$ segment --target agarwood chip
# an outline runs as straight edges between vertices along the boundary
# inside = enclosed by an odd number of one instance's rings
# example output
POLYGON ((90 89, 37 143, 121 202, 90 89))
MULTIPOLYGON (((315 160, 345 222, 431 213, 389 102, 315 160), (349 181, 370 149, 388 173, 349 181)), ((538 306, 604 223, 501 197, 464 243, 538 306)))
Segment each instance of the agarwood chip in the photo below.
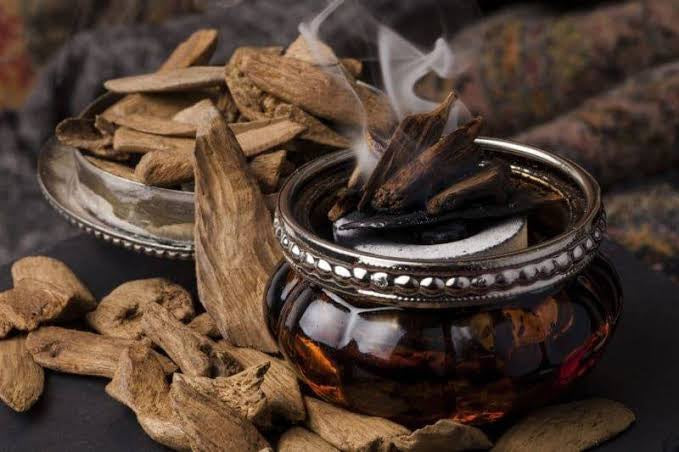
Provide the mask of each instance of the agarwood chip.
POLYGON ((42 367, 36 364, 25 345, 26 340, 25 336, 19 336, 8 339, 0 340, 0 400, 6 404, 15 411, 20 412, 26 411, 34 405, 42 394, 44 386, 44 373, 42 367))
POLYGON ((628 428, 635 420, 635 414, 619 402, 597 398, 552 406, 537 411, 520 421, 507 431, 498 441, 492 451, 503 452, 533 450, 546 451, 581 451, 597 446, 628 428))
POLYGON ((314 41, 313 49, 310 49, 305 36, 299 35, 297 39, 290 44, 286 50, 284 56, 290 58, 294 58, 319 66, 334 66, 341 62, 344 69, 351 78, 357 78, 362 72, 363 66, 361 61, 353 58, 346 58, 338 59, 331 47, 324 43, 318 40, 314 41))
POLYGON ((199 334, 189 327, 183 324, 172 315, 166 308, 155 303, 147 303, 142 310, 143 314, 141 323, 144 334, 165 351, 186 375, 211 377, 231 375, 240 371, 241 367, 225 353, 215 348, 215 343, 205 336, 199 334))
MULTIPOLYGON (((120 355, 127 347, 139 343, 132 340, 107 336, 81 331, 56 327, 42 327, 28 335, 26 346, 37 363, 52 370, 68 373, 112 378, 116 370, 120 355)), ((172 373, 177 370, 177 366, 166 357, 156 354, 166 373, 172 373)))
POLYGON ((94 120, 86 118, 67 118, 57 125, 55 133, 59 143, 69 146, 88 151, 97 156, 114 159, 128 159, 127 155, 111 148, 113 142, 111 135, 104 135, 94 126, 94 120))
POLYGON ((28 283, 35 281, 41 281, 55 286, 69 298, 73 298, 80 302, 85 309, 89 310, 96 308, 96 301, 94 296, 91 292, 66 264, 54 258, 43 256, 30 256, 17 260, 11 267, 12 280, 15 287, 22 285, 24 280, 28 283))
POLYGON ((191 328, 201 335, 207 336, 214 339, 221 339, 221 334, 218 329, 214 320, 208 313, 202 313, 194 318, 188 325, 191 328))
POLYGON ((178 152, 152 151, 144 155, 140 160, 135 169, 135 176, 143 183, 147 185, 162 187, 171 187, 192 181, 194 177, 193 155, 189 152, 180 151, 178 152))
POLYGON ((233 133, 237 135, 245 132, 258 129, 278 123, 289 120, 288 116, 278 116, 280 117, 266 118, 252 121, 229 123, 229 127, 230 127, 233 133))
POLYGON ((196 65, 203 65, 208 63, 216 47, 218 39, 218 31, 215 29, 201 29, 191 34, 188 39, 179 44, 158 70, 163 71, 171 69, 183 68, 196 65))
POLYGON ((428 425, 415 431, 408 435, 395 437, 392 441, 393 445, 400 451, 409 452, 422 452, 443 450, 453 452, 457 451, 478 450, 485 450, 492 447, 492 443, 488 438, 483 431, 475 427, 466 425, 447 419, 443 419, 431 425, 428 425))
POLYGON ((291 423, 296 423, 305 419, 306 412, 304 403, 296 375, 286 362, 256 350, 248 348, 236 347, 222 340, 217 345, 219 349, 225 351, 243 367, 250 367, 270 363, 270 370, 265 374, 262 389, 267 398, 267 402, 274 417, 284 419, 291 423))
MULTIPOLYGON (((407 163, 415 159, 423 152, 439 140, 447 122, 450 110, 457 97, 456 92, 451 92, 437 108, 430 112, 409 115, 404 118, 398 125, 382 154, 375 168, 365 184, 364 191, 358 206, 358 210, 365 210, 370 204, 375 193, 387 180, 407 163)), ((367 130, 365 136, 369 149, 374 149, 378 144, 370 130, 367 130)))
POLYGON ((290 141, 302 133, 307 127, 289 120, 276 122, 260 128, 248 130, 237 134, 236 138, 243 152, 246 157, 253 157, 263 152, 280 146, 290 141))
POLYGON ((372 202, 372 206, 377 209, 392 210, 400 210, 411 206, 418 202, 425 200, 442 189, 442 185, 462 175, 466 170, 480 159, 480 151, 474 141, 478 135, 482 125, 481 118, 476 118, 445 137, 425 150, 412 160, 403 166, 376 190, 372 202))
POLYGON ((308 428, 332 445, 341 450, 387 450, 395 437, 407 435, 411 433, 407 428, 386 419, 353 413, 311 397, 304 397, 308 415, 306 423, 308 428))
POLYGON ((200 101, 210 97, 208 93, 200 91, 194 92, 153 94, 136 94, 128 95, 102 112, 98 117, 111 121, 118 117, 136 114, 154 117, 164 119, 170 119, 179 112, 195 104, 200 101))
POLYGON ((270 428, 271 422, 266 397, 261 388, 265 375, 270 367, 269 363, 259 365, 248 368, 239 373, 229 377, 208 378, 204 377, 194 377, 178 374, 173 378, 189 385, 204 395, 219 401, 223 403, 242 417, 252 422, 259 427, 270 428))
POLYGON ((223 336, 237 345, 254 347, 267 352, 276 352, 277 346, 266 326, 261 301, 269 275, 281 257, 281 251, 271 227, 271 218, 255 179, 249 174, 245 158, 236 138, 220 115, 215 115, 209 123, 199 126, 198 130, 195 157, 195 175, 196 218, 195 225, 197 278, 200 301, 216 322, 223 336), (225 239, 214 241, 215 236, 225 239))
POLYGON ((111 120, 116 125, 137 131, 155 135, 178 137, 195 137, 196 129, 194 125, 184 123, 174 120, 159 118, 148 115, 134 113, 129 115, 113 117, 111 120))
POLYGON ((306 131, 299 137, 323 145, 340 148, 347 148, 351 142, 314 117, 298 107, 280 100, 264 92, 252 83, 240 70, 235 64, 229 64, 226 68, 226 81, 235 102, 242 115, 250 120, 255 120, 285 116, 293 121, 306 127, 306 131))
POLYGON ((278 190, 277 192, 264 195, 264 199, 268 210, 273 214, 276 210, 276 206, 280 192, 278 190))
POLYGON ((184 322, 191 320, 195 315, 192 298, 188 291, 179 285, 163 278, 152 278, 126 282, 116 288, 101 301, 95 310, 87 314, 87 322, 93 329, 101 334, 112 336, 138 340, 143 338, 141 321, 144 306, 150 303, 156 303, 164 307, 177 319, 184 322))
POLYGON ((360 124, 362 120, 362 107, 348 80, 339 77, 305 61, 276 55, 260 53, 253 53, 245 58, 241 68, 243 72, 253 83, 264 91, 278 98, 297 106, 310 113, 320 117, 347 124, 360 124))
POLYGON ((32 284, 27 284, 25 279, 24 284, 0 293, 0 319, 4 325, 11 325, 2 329, 6 335, 13 329, 20 331, 32 331, 38 328, 42 323, 73 319, 73 315, 63 315, 67 313, 72 314, 74 310, 68 306, 75 299, 66 297, 56 286, 37 281, 32 284))
POLYGON ((85 159, 89 161, 93 165, 98 168, 113 175, 132 181, 140 182, 134 173, 134 169, 126 165, 119 163, 114 162, 91 156, 85 156, 85 159))
POLYGON ((135 345, 129 347, 122 351, 115 373, 111 381, 106 387, 106 393, 110 396, 128 407, 135 413, 140 424, 144 430, 151 438, 160 443, 175 450, 187 450, 191 448, 187 437, 177 425, 177 420, 172 409, 169 396, 170 386, 167 382, 165 373, 161 364, 156 355, 147 346, 135 345))
POLYGON ((479 200, 485 198, 491 198, 497 203, 505 203, 508 197, 510 170, 505 162, 493 162, 486 166, 456 182, 429 199, 426 204, 426 209, 429 214, 435 215, 447 210, 453 210, 470 201, 479 200))
POLYGON ((113 147, 116 151, 126 153, 147 153, 153 151, 178 152, 189 153, 193 152, 195 140, 191 138, 184 138, 160 136, 129 129, 124 126, 116 130, 113 139, 113 147))
POLYGON ((100 133, 104 135, 108 135, 112 136, 117 128, 117 125, 106 118, 100 115, 96 115, 94 121, 94 126, 100 133))
POLYGON ((319 436, 301 427, 293 427, 285 432, 280 438, 277 447, 277 452, 339 452, 339 450, 328 443, 319 436))
POLYGON ((154 73, 132 76, 109 80, 104 83, 105 88, 113 92, 130 94, 133 93, 146 93, 171 92, 195 90, 205 88, 222 86, 224 84, 223 73, 223 68, 219 66, 193 66, 185 68, 166 70, 154 73))
POLYGON ((249 164, 249 170, 254 175, 258 182, 263 193, 271 193, 277 189, 283 165, 286 159, 287 151, 283 150, 273 152, 259 155, 252 159, 249 164))
POLYGON ((266 441, 251 422, 240 416, 236 411, 225 406, 222 402, 200 392, 184 381, 180 376, 176 375, 171 387, 170 395, 172 406, 177 416, 179 426, 189 438, 192 450, 221 452, 225 451, 244 452, 257 452, 270 447, 266 441))
POLYGON ((215 105, 211 99, 204 99, 178 112, 173 116, 173 120, 179 122, 189 124, 197 128, 201 124, 207 121, 215 114, 215 110, 218 111, 215 105))

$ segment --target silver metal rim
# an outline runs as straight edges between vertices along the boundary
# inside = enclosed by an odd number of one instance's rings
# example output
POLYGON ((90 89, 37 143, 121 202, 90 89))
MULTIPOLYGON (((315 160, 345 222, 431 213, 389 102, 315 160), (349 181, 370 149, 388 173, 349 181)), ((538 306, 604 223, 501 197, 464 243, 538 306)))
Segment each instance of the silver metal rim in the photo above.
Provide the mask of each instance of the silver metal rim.
MULTIPOLYGON (((520 251, 492 257, 466 258, 453 261, 391 259, 360 252, 325 240, 311 233, 299 224, 292 215, 290 201, 302 184, 320 171, 353 158, 351 151, 344 151, 320 158, 306 165, 291 176, 281 191, 274 220, 275 233, 281 244, 286 260, 298 271, 311 280, 344 294, 366 298, 378 303, 398 306, 442 308, 495 303, 499 300, 552 286, 580 272, 596 254, 606 228, 606 217, 602 206, 599 186, 589 173, 573 162, 537 148, 499 139, 479 138, 476 142, 484 148, 518 156, 524 159, 538 162, 557 172, 580 189, 586 201, 585 212, 570 230, 537 246, 520 251)), ((520 169, 530 175, 531 169, 527 167, 520 169)))

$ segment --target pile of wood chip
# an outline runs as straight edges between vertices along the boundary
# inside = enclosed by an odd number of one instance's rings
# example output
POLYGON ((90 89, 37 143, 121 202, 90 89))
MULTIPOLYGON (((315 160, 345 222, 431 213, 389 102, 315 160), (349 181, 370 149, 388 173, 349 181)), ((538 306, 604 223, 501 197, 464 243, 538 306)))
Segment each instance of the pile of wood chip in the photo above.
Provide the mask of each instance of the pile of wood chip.
MULTIPOLYGON (((445 419, 414 431, 386 419, 352 413, 302 393, 298 380, 286 361, 253 348, 238 347, 223 339, 216 323, 208 313, 197 314, 191 295, 183 288, 165 279, 155 278, 126 282, 98 301, 72 271, 59 260, 39 256, 20 259, 12 266, 13 288, 0 294, 0 399, 15 411, 26 411, 41 397, 44 381, 43 367, 56 371, 110 379, 105 392, 132 410, 144 431, 157 442, 176 450, 225 451, 254 451, 269 450, 290 451, 423 451, 488 449, 493 445, 481 430, 445 419), (64 327, 78 321, 85 322, 78 330, 64 327)), ((592 447, 626 429, 634 420, 633 414, 619 403, 597 399, 546 408, 521 421, 500 438, 494 450, 507 451, 544 450, 581 450, 592 447)))
POLYGON ((349 138, 368 116, 377 128, 391 128, 395 120, 388 102, 382 94, 357 81, 362 71, 362 62, 354 59, 338 59, 328 47, 321 65, 315 61, 304 39, 300 37, 288 47, 244 47, 237 49, 226 66, 207 66, 217 44, 218 34, 215 29, 198 30, 177 47, 157 72, 106 81, 105 88, 124 96, 94 118, 68 118, 57 125, 56 136, 61 143, 81 149, 91 163, 103 170, 121 177, 153 186, 191 189, 197 128, 204 119, 204 112, 212 106, 218 109, 239 143, 248 164, 248 168, 264 194, 276 194, 285 179, 296 167, 322 154, 350 146, 349 138), (332 71, 341 70, 341 78, 332 71))

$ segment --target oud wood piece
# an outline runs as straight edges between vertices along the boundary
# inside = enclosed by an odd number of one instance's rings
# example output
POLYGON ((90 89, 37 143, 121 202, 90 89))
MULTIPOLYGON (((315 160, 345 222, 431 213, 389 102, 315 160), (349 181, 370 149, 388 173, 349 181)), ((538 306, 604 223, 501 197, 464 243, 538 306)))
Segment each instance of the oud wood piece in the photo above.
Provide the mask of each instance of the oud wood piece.
POLYGON ((287 151, 283 150, 261 154, 252 159, 249 165, 249 169, 255 177, 264 193, 270 193, 276 190, 280 179, 281 171, 286 160, 287 151))
POLYGON ((200 29, 190 35, 188 39, 179 44, 161 66, 158 70, 161 71, 186 67, 207 64, 212 56, 216 47, 218 40, 218 31, 215 29, 200 29))
POLYGON ((222 66, 193 66, 187 68, 164 70, 161 72, 132 76, 109 80, 104 83, 105 88, 113 92, 130 94, 137 93, 171 92, 195 90, 204 88, 217 87, 222 86, 224 83, 222 66))
POLYGON ((427 149, 410 162, 406 164, 392 176, 376 191, 371 205, 376 209, 391 210, 401 210, 427 198, 432 194, 437 192, 445 182, 460 176, 462 172, 480 159, 480 153, 478 147, 474 142, 480 130, 482 122, 480 118, 476 118, 445 137, 435 144, 427 149))
POLYGON ((166 352, 185 374, 192 376, 214 377, 231 375, 241 370, 240 366, 225 353, 217 349, 214 342, 205 336, 200 335, 191 328, 183 324, 178 320, 164 307, 156 303, 147 303, 143 309, 143 315, 141 323, 144 334, 152 341, 166 352))
POLYGON ((189 327, 193 329, 198 333, 202 335, 207 336, 213 339, 221 339, 221 334, 214 321, 211 316, 207 313, 202 313, 194 318, 188 325, 189 327))
POLYGON ((129 156, 122 152, 112 149, 112 137, 101 133, 95 126, 94 120, 85 118, 67 118, 57 125, 55 133, 58 140, 62 144, 90 152, 94 155, 104 158, 116 160, 126 160, 129 156))
MULTIPOLYGON (((28 334, 26 346, 36 362, 42 366, 60 372, 112 378, 116 370, 121 353, 128 347, 139 343, 132 340, 99 335, 87 332, 56 327, 43 327, 28 334)), ((164 356, 156 354, 166 373, 172 373, 177 370, 177 366, 164 356)))
POLYGON ((117 368, 111 381, 106 387, 106 393, 113 398, 131 409, 135 414, 139 423, 146 433, 154 440, 174 450, 189 450, 190 446, 188 439, 182 430, 178 427, 178 423, 171 406, 169 396, 170 386, 167 382, 165 373, 159 360, 147 346, 135 345, 127 348, 121 352, 117 368))
POLYGON ((131 181, 139 182, 138 178, 134 175, 134 169, 126 165, 120 163, 114 162, 91 156, 84 156, 90 163, 98 168, 111 174, 131 181))
POLYGON ((315 433, 300 427, 293 427, 284 433, 279 440, 277 447, 278 452, 339 452, 339 450, 328 443, 315 433))
POLYGON ((134 113, 129 115, 109 117, 109 119, 113 124, 133 130, 150 134, 175 137, 195 137, 196 129, 194 125, 184 123, 174 120, 165 119, 143 114, 134 113))
POLYGON ((604 399, 590 399, 581 401, 548 407, 538 411, 520 421, 507 431, 499 440, 493 451, 504 452, 527 450, 542 450, 581 451, 594 447, 624 431, 635 421, 634 413, 620 403, 604 399))
POLYGON ((230 355, 243 367, 250 367, 269 363, 270 367, 269 371, 265 374, 262 386, 262 390, 266 396, 269 407, 275 421, 279 419, 289 423, 297 423, 305 419, 306 411, 298 381, 295 374, 286 362, 250 348, 236 347, 222 340, 218 343, 218 347, 230 355))
POLYGON ((0 341, 0 400, 16 412, 24 412, 31 408, 37 401, 43 392, 44 384, 44 373, 42 367, 36 364, 25 345, 26 336, 18 336, 0 341))
MULTIPOLYGON (((431 112, 409 115, 400 122, 383 152, 374 170, 366 182, 361 199, 357 208, 362 211, 369 207, 375 193, 387 180, 407 163, 415 159, 423 152, 439 140, 447 122, 451 106, 458 97, 452 91, 439 106, 431 112)), ((366 139, 369 147, 376 147, 376 143, 371 133, 367 132, 366 139)))
POLYGON ((270 445, 251 422, 241 416, 234 410, 227 407, 220 401, 203 393, 184 381, 178 374, 172 384, 170 394, 172 405, 178 419, 178 424, 188 437, 192 450, 208 451, 258 452, 265 450, 270 450, 270 445))
POLYGON ((139 153, 144 154, 152 151, 181 152, 190 154, 193 150, 195 141, 190 138, 182 138, 154 135, 122 127, 116 130, 113 139, 113 148, 117 151, 123 153, 139 153))
POLYGON ((249 173, 243 152, 236 138, 220 115, 215 115, 210 122, 198 127, 195 176, 196 212, 195 230, 196 244, 196 269, 200 301, 216 322, 223 336, 236 345, 253 347, 268 352, 275 352, 277 347, 266 326, 261 301, 269 276, 281 258, 281 252, 271 226, 271 218, 256 181, 249 173))
POLYGON ((181 321, 188 321, 193 318, 195 314, 191 295, 182 287, 164 278, 151 278, 126 282, 116 288, 105 297, 101 301, 95 310, 87 314, 87 322, 93 329, 101 334, 117 337, 139 340, 143 338, 141 322, 145 306, 150 303, 155 303, 164 307, 177 319, 181 321))

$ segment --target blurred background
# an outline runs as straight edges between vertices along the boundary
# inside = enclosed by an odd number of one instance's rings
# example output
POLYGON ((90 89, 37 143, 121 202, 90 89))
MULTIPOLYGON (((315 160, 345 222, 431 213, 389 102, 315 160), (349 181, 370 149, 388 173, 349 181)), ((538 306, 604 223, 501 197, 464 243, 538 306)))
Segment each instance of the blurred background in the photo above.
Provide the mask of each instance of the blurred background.
MULTIPOLYGON (((485 115, 488 124, 484 134, 510 138, 549 149, 578 161, 595 174, 603 187, 609 219, 609 234, 654 268, 679 281, 679 0, 543 1, 478 0, 478 14, 465 16, 464 28, 448 34, 458 48, 473 40, 472 51, 464 56, 465 72, 453 82, 430 77, 421 82, 421 94, 434 97, 454 86, 472 112, 485 115)), ((103 91, 103 80, 153 70, 178 42, 200 27, 219 28, 221 41, 212 63, 223 64, 234 49, 243 44, 261 45, 284 44, 295 38, 299 22, 324 6, 325 1, 315 0, 0 0, 0 265, 78 232, 45 204, 35 180, 35 165, 40 148, 62 118, 76 115, 103 91)), ((405 32, 416 35, 447 14, 457 13, 443 1, 372 0, 369 7, 405 32)))

